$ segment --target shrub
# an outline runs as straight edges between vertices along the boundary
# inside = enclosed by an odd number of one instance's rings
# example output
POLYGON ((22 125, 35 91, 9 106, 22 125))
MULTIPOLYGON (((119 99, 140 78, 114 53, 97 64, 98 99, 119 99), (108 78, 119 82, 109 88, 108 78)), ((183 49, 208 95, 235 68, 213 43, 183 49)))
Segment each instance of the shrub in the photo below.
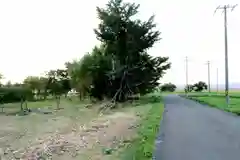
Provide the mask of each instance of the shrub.
POLYGON ((4 88, 0 88, 0 92, 1 98, 2 103, 6 103, 19 102, 22 100, 22 101, 29 100, 29 101, 33 100, 33 94, 31 90, 26 88, 18 87, 2 87, 4 88))

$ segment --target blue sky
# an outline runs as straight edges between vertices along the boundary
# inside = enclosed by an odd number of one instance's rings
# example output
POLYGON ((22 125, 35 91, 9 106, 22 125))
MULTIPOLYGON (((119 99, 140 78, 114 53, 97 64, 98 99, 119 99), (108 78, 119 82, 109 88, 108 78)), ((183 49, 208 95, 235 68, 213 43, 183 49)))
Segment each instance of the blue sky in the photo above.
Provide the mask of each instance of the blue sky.
MULTIPOLYGON (((43 0, 39 1, 33 0, 1 0, 0 5, 0 73, 4 74, 5 81, 10 80, 14 82, 22 81, 27 75, 38 75, 50 69, 62 68, 65 62, 75 58, 79 58, 92 49, 94 45, 99 43, 96 39, 93 30, 98 25, 98 21, 96 11, 96 6, 103 6, 108 0, 90 0, 86 1, 74 0, 43 0)), ((172 63, 172 67, 161 81, 164 82, 172 82, 176 84, 185 84, 185 66, 184 60, 185 56, 189 56, 189 82, 192 83, 200 80, 207 81, 207 70, 206 61, 211 60, 211 83, 216 83, 216 69, 219 68, 219 82, 224 84, 224 41, 223 14, 219 11, 213 15, 215 9, 218 5, 229 4, 236 4, 239 0, 170 0, 166 1, 146 0, 135 1, 141 5, 139 17, 142 19, 146 19, 153 14, 157 15, 154 21, 158 24, 157 28, 162 32, 161 36, 162 40, 153 47, 149 52, 151 55, 160 56, 169 56, 172 63)), ((229 53, 230 82, 240 82, 240 77, 237 70, 240 66, 238 57, 240 52, 240 17, 240 5, 233 12, 229 12, 228 16, 229 53)))

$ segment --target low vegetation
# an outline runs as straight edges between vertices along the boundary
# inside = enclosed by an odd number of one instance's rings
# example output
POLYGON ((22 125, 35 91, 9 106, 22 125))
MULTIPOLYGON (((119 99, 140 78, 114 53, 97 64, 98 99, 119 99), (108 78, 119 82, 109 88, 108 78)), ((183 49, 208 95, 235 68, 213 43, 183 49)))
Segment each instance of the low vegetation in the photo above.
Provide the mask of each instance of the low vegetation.
POLYGON ((240 115, 240 97, 231 97, 230 100, 230 104, 228 107, 226 103, 226 99, 223 95, 209 94, 211 95, 206 94, 204 95, 192 95, 188 96, 188 98, 204 104, 206 104, 213 107, 226 111, 231 112, 235 114, 240 115))
POLYGON ((163 114, 164 108, 162 101, 155 97, 156 98, 152 101, 156 101, 155 102, 148 104, 150 108, 147 114, 143 116, 138 129, 138 133, 137 137, 133 140, 133 142, 126 147, 125 152, 123 155, 123 159, 126 160, 134 160, 132 159, 141 160, 151 160, 153 156, 153 154, 155 147, 155 143, 156 137, 159 131, 160 123, 163 114))
POLYGON ((208 87, 206 83, 202 81, 200 81, 194 84, 189 84, 186 86, 185 87, 185 92, 190 92, 194 91, 197 92, 201 92, 208 89, 208 87))
POLYGON ((174 92, 176 89, 177 88, 176 85, 175 85, 171 83, 166 83, 160 86, 160 91, 163 92, 174 92))

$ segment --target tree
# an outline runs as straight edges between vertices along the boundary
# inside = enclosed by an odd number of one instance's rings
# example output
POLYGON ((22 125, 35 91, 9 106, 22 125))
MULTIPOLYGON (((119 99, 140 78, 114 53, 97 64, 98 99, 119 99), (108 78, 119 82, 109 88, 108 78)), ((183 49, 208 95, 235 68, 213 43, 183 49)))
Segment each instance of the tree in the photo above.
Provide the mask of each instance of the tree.
POLYGON ((10 87, 4 87, 0 88, 0 92, 2 103, 9 103, 16 102, 20 102, 21 110, 24 110, 23 105, 25 102, 25 107, 27 110, 27 102, 28 100, 32 100, 33 99, 33 95, 31 90, 29 88, 25 88, 21 86, 20 87, 16 87, 12 86, 10 87))
POLYGON ((200 82, 194 84, 194 90, 197 92, 202 92, 202 91, 207 89, 208 88, 206 83, 202 81, 198 81, 200 82))
POLYGON ((139 5, 132 3, 123 3, 122 0, 110 0, 106 8, 97 8, 98 16, 101 22, 100 23, 98 29, 95 29, 96 36, 103 44, 98 48, 96 47, 91 55, 93 62, 94 62, 91 68, 87 67, 88 73, 90 73, 92 80, 91 89, 90 91, 91 95, 99 99, 105 96, 117 101, 124 101, 128 95, 137 94, 135 93, 145 94, 151 92, 159 85, 158 80, 164 75, 166 70, 170 68, 170 63, 168 63, 168 57, 153 57, 147 54, 147 50, 153 46, 159 39, 160 32, 153 29, 157 26, 154 23, 154 16, 150 17, 148 21, 144 22, 138 19, 133 18, 138 12, 139 5))
POLYGON ((194 89, 194 85, 189 84, 187 85, 186 85, 184 89, 186 93, 187 92, 192 92, 194 89))
POLYGON ((43 99, 47 99, 46 98, 48 95, 49 94, 47 88, 48 78, 46 77, 40 77, 39 80, 39 85, 40 91, 41 92, 37 93, 43 97, 43 99))
POLYGON ((22 87, 14 87, 14 88, 18 93, 21 100, 20 103, 21 110, 24 110, 23 107, 24 102, 25 104, 25 110, 26 110, 29 111, 28 106, 27 107, 28 100, 32 100, 33 95, 32 91, 28 88, 22 87))
POLYGON ((33 76, 29 76, 25 78, 23 82, 24 86, 27 87, 32 90, 32 91, 38 98, 42 98, 43 95, 44 98, 45 99, 47 95, 47 91, 46 86, 48 81, 47 77, 41 77, 33 76))
POLYGON ((32 90, 32 92, 38 96, 40 91, 40 84, 39 77, 35 76, 29 76, 25 78, 23 82, 24 86, 32 90))
POLYGON ((3 78, 3 76, 0 72, 0 88, 2 85, 1 81, 3 78))
POLYGON ((92 61, 93 63, 92 57, 90 54, 86 54, 79 60, 75 60, 72 62, 67 62, 65 65, 67 69, 68 73, 71 78, 70 85, 71 83, 72 88, 76 89, 76 90, 79 94, 79 96, 80 100, 89 93, 90 88, 92 83, 92 76, 90 72, 90 69, 93 65, 92 61))
POLYGON ((12 85, 11 81, 8 81, 5 86, 9 88, 13 86, 12 85))
POLYGON ((174 92, 176 89, 176 85, 175 85, 171 83, 166 83, 162 85, 160 89, 162 92, 167 92, 165 91, 174 92))
POLYGON ((24 85, 20 83, 19 83, 14 83, 13 86, 16 87, 20 87, 24 85))
POLYGON ((57 103, 57 109, 59 109, 61 95, 64 94, 66 94, 70 89, 71 91, 70 84, 70 80, 68 75, 67 70, 58 69, 56 70, 51 70, 47 73, 48 79, 47 85, 46 89, 50 90, 51 93, 55 96, 57 103))

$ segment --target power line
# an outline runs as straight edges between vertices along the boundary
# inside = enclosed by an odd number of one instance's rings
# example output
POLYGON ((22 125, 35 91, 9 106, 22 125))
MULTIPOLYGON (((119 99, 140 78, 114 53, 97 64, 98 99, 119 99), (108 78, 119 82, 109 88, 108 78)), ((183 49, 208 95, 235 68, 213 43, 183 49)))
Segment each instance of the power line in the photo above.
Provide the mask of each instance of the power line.
POLYGON ((229 107, 229 100, 230 102, 229 95, 229 82, 228 73, 229 75, 228 70, 228 47, 227 30, 227 10, 230 9, 232 10, 230 11, 233 11, 237 5, 237 4, 235 5, 230 5, 218 6, 216 9, 214 13, 216 13, 217 10, 223 10, 224 16, 224 24, 225 40, 225 95, 226 99, 227 107, 229 107))

